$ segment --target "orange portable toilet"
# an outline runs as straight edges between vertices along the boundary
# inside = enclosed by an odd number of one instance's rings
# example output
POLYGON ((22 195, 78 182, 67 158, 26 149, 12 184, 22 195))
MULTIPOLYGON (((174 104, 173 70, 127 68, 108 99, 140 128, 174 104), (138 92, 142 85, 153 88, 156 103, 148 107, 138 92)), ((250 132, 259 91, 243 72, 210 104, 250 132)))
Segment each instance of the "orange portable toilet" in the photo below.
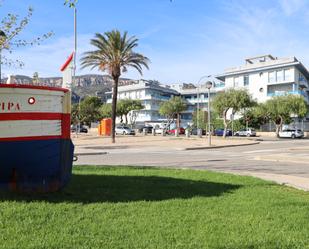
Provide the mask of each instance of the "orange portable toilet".
POLYGON ((106 136, 110 136, 111 134, 112 119, 108 118, 107 119, 103 119, 101 122, 100 126, 101 128, 100 127, 101 131, 101 135, 106 136))

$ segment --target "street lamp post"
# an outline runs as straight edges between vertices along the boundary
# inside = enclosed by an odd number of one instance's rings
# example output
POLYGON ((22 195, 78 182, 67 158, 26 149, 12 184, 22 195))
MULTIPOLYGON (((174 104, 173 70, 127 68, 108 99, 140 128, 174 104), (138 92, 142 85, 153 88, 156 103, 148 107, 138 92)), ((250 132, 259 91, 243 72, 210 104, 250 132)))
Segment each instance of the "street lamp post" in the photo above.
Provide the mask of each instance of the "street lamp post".
POLYGON ((199 84, 197 87, 197 111, 196 115, 197 129, 197 134, 199 137, 199 107, 200 109, 199 104, 199 84))
POLYGON ((208 146, 211 146, 211 122, 210 118, 211 120, 210 109, 210 90, 212 87, 213 83, 210 81, 209 80, 206 84, 206 88, 208 89, 208 146))
POLYGON ((202 76, 199 80, 197 86, 197 111, 196 115, 197 121, 197 135, 200 137, 202 137, 202 131, 199 127, 199 116, 200 110, 199 112, 200 104, 199 106, 200 98, 200 94, 199 90, 200 90, 199 88, 200 84, 203 79, 207 79, 212 76, 210 75, 205 75, 207 76, 202 76))

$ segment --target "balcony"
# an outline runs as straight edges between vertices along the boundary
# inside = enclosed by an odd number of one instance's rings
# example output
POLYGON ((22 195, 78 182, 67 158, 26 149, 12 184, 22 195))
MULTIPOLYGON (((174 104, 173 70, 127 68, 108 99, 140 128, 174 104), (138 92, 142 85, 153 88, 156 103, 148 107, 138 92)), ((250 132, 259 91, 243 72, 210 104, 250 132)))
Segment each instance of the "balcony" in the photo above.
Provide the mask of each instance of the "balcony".
POLYGON ((194 104, 201 103, 199 104, 204 103, 208 103, 208 98, 194 98, 192 99, 186 99, 186 102, 187 100, 190 104, 194 104))
POLYGON ((282 96, 290 94, 297 95, 301 95, 305 97, 306 97, 306 95, 304 91, 276 91, 274 92, 270 92, 266 95, 269 97, 280 96, 282 96))
POLYGON ((299 86, 303 88, 308 88, 308 84, 307 80, 303 77, 299 77, 299 86))
POLYGON ((146 95, 143 99, 149 99, 164 100, 168 100, 172 97, 165 96, 154 94, 148 95, 150 94, 146 95))
POLYGON ((221 82, 220 83, 216 83, 214 87, 216 88, 220 88, 225 87, 225 83, 221 82))

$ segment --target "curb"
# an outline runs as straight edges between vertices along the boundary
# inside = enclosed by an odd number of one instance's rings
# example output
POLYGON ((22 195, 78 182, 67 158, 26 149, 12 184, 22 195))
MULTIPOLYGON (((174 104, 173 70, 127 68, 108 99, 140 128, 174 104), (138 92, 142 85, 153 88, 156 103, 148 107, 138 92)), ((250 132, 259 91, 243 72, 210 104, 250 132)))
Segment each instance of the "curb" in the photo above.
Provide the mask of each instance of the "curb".
POLYGON ((83 156, 98 155, 104 155, 109 153, 107 152, 87 152, 89 153, 85 152, 87 153, 74 153, 74 156, 83 156))
POLYGON ((209 146, 205 147, 207 146, 201 147, 190 147, 182 149, 183 150, 199 150, 204 149, 202 150, 207 149, 205 150, 213 149, 226 148, 231 147, 235 147, 244 146, 253 145, 260 144, 260 142, 255 142, 251 143, 242 144, 232 145, 227 145, 215 146, 207 147, 209 146))

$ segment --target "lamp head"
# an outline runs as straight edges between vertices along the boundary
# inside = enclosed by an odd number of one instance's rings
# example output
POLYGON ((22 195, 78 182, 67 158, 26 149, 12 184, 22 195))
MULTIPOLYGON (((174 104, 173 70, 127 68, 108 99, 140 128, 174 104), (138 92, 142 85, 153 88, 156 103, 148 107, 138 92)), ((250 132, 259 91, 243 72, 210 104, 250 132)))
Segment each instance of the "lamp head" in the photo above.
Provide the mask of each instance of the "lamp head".
POLYGON ((209 81, 207 81, 206 84, 206 88, 208 89, 212 88, 213 82, 209 81))
POLYGON ((6 35, 4 31, 0 30, 0 37, 6 38, 6 35))

